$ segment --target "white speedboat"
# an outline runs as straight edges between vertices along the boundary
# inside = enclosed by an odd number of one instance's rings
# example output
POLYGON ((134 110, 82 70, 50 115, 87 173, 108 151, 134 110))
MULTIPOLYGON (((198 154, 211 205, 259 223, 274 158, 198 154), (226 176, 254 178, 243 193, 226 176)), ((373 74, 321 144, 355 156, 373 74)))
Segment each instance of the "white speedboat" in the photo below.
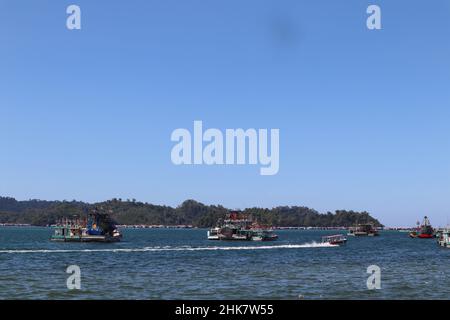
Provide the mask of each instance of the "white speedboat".
POLYGON ((344 237, 344 235, 332 235, 330 236, 326 236, 322 237, 322 242, 323 244, 338 245, 343 245, 347 243, 347 238, 344 237))

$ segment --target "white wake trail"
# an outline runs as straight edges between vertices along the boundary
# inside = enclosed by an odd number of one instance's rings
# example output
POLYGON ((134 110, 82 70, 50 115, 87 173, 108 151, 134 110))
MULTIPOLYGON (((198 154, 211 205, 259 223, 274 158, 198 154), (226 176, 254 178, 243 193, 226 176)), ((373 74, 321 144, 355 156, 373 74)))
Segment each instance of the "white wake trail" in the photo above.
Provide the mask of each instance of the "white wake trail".
POLYGON ((106 252, 119 253, 142 252, 155 252, 178 251, 227 251, 250 250, 263 250, 286 249, 316 248, 326 248, 339 247, 328 243, 319 243, 313 242, 311 243, 264 246, 236 246, 228 247, 222 246, 200 247, 154 247, 111 249, 53 249, 55 250, 45 249, 23 250, 22 249, 8 250, 0 250, 0 254, 5 254, 48 253, 96 253, 106 252))

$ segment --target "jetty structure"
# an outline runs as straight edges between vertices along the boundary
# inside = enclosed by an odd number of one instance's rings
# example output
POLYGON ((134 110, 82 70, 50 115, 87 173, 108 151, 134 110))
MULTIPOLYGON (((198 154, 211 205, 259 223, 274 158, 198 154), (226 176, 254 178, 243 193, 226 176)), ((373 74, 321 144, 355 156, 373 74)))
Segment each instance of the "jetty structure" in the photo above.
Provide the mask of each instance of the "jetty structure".
POLYGON ((90 212, 86 210, 86 216, 82 219, 76 216, 71 219, 67 218, 61 219, 56 225, 52 226, 54 230, 54 234, 51 237, 50 241, 67 242, 118 242, 122 240, 122 235, 109 215, 110 214, 104 212, 100 209, 94 208, 90 212))
POLYGON ((226 217, 218 221, 216 226, 208 231, 207 235, 209 240, 236 241, 273 241, 278 239, 278 237, 270 227, 259 224, 250 217, 239 212, 233 211, 226 215, 226 217))

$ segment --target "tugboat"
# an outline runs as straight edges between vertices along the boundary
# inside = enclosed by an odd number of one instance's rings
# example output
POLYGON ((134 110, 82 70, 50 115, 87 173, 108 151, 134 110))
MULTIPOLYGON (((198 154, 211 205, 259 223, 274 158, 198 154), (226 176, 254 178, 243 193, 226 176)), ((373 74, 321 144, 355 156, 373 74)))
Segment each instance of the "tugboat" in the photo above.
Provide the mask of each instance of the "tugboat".
POLYGON ((65 218, 60 220, 54 227, 54 233, 51 237, 50 241, 69 242, 118 242, 122 240, 122 235, 116 227, 114 222, 108 214, 99 212, 96 208, 89 213, 87 213, 85 219, 79 219, 77 216, 72 219, 65 218))
POLYGON ((209 230, 208 233, 208 240, 237 241, 274 241, 278 239, 278 236, 269 228, 258 224, 249 217, 238 212, 231 212, 223 219, 219 219, 216 227, 209 230))
POLYGON ((421 225, 418 221, 417 226, 418 224, 417 230, 410 233, 410 237, 412 238, 429 239, 434 238, 434 230, 431 224, 429 219, 426 215, 421 225))
POLYGON ((358 237, 365 236, 373 237, 375 236, 379 236, 378 230, 371 224, 359 224, 355 226, 350 228, 349 231, 348 236, 354 236, 358 237))

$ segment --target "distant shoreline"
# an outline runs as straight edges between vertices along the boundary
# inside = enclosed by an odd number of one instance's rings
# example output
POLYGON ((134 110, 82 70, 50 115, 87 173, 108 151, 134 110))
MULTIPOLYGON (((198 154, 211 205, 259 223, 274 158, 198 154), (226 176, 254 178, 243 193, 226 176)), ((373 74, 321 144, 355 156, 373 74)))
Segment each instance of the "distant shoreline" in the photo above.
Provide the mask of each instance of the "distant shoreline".
MULTIPOLYGON (((202 228, 190 225, 117 225, 118 228, 125 229, 209 229, 205 227, 202 228)), ((319 231, 321 230, 326 231, 330 231, 334 230, 339 231, 344 231, 349 229, 349 227, 271 227, 271 229, 276 230, 315 230, 319 231)), ((29 224, 0 223, 0 227, 24 227, 51 228, 52 225, 45 226, 41 226, 29 224)), ((414 228, 409 227, 385 227, 383 228, 379 228, 380 230, 389 231, 408 231, 414 228)))
MULTIPOLYGON (((87 203, 76 201, 56 201, 36 200, 18 201, 13 198, 0 196, 0 224, 23 226, 33 225, 38 226, 46 226, 55 224, 62 219, 85 216, 88 210, 97 209, 109 214, 116 224, 130 228, 134 226, 139 227, 189 228, 193 227, 208 228, 215 226, 218 220, 222 219, 233 210, 220 205, 207 205, 191 199, 187 200, 175 207, 152 204, 131 199, 124 200, 115 198, 97 203, 87 203)), ((360 223, 370 223, 377 227, 384 227, 381 223, 366 211, 361 212, 350 210, 337 210, 330 212, 321 213, 316 210, 303 206, 280 206, 271 208, 264 208, 256 207, 237 210, 241 213, 262 225, 271 226, 278 229, 285 228, 298 228, 339 229, 345 227, 350 227, 360 223)))

